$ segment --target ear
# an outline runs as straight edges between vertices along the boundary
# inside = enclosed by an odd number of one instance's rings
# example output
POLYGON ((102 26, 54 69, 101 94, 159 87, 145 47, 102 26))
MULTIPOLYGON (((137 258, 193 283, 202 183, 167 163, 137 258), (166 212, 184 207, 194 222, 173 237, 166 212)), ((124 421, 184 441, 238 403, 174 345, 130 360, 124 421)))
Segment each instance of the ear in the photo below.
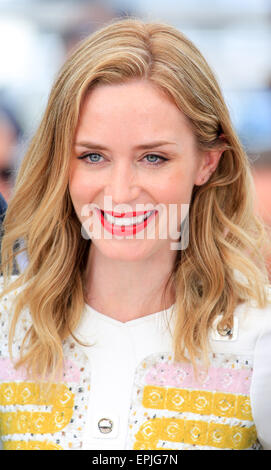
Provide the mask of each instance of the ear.
POLYGON ((224 151, 224 149, 215 149, 217 150, 212 150, 204 152, 201 155, 201 162, 198 169, 197 170, 196 176, 194 184, 200 186, 207 182, 210 178, 212 174, 216 169, 219 163, 221 156, 224 151))

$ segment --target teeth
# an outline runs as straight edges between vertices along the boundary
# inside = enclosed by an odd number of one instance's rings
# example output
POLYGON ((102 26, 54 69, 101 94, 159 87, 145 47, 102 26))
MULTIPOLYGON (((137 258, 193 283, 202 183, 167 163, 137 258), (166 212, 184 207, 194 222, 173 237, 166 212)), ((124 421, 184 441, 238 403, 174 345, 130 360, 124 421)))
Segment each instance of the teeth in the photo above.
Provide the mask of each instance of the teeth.
POLYGON ((144 215, 130 218, 120 217, 114 217, 106 213, 104 213, 104 218, 110 223, 119 226, 126 226, 139 224, 141 223, 155 211, 149 211, 144 215))

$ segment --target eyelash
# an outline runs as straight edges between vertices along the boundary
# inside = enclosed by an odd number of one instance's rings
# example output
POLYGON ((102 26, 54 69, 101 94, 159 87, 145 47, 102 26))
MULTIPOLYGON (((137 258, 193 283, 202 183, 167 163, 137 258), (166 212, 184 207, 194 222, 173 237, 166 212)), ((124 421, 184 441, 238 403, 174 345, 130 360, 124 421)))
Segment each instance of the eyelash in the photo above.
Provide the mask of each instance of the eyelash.
MULTIPOLYGON (((151 166, 158 166, 162 165, 165 161, 168 161, 168 159, 159 155, 153 154, 146 154, 144 158, 148 156, 154 156, 162 160, 158 163, 154 162, 156 163, 149 162, 147 163, 151 166)), ((101 156, 101 155, 95 152, 91 152, 93 153, 88 153, 84 155, 78 157, 78 159, 80 159, 84 160, 88 157, 90 157, 93 155, 97 155, 101 156)), ((92 162, 86 161, 87 164, 93 165, 97 165, 102 162, 92 162)))

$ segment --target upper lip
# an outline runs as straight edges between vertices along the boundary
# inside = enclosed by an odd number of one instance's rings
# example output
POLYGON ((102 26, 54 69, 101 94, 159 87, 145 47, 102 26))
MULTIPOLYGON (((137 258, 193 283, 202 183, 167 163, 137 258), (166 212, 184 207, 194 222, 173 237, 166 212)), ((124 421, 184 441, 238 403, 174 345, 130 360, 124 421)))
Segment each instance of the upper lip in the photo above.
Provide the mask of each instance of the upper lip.
POLYGON ((105 213, 112 216, 113 217, 135 217, 143 215, 147 215, 146 214, 151 211, 139 211, 120 213, 121 212, 108 211, 100 210, 105 213))

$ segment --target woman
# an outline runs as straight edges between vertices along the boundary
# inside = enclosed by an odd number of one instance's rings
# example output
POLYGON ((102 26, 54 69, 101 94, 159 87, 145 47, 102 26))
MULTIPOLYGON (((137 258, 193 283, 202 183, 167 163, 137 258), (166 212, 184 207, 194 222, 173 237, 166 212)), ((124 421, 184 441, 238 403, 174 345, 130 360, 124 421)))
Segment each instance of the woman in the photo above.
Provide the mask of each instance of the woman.
POLYGON ((252 181, 248 160, 235 134, 218 85, 204 58, 191 42, 172 26, 131 18, 113 21, 86 39, 64 65, 53 87, 42 122, 22 163, 13 198, 7 211, 2 251, 4 283, 1 302, 2 340, 1 366, 2 416, 1 432, 4 449, 222 449, 271 448, 269 391, 271 386, 270 351, 270 303, 262 246, 265 241, 265 228, 253 212, 252 181), (29 263, 20 275, 11 277, 12 251, 15 240, 24 239, 29 263))

